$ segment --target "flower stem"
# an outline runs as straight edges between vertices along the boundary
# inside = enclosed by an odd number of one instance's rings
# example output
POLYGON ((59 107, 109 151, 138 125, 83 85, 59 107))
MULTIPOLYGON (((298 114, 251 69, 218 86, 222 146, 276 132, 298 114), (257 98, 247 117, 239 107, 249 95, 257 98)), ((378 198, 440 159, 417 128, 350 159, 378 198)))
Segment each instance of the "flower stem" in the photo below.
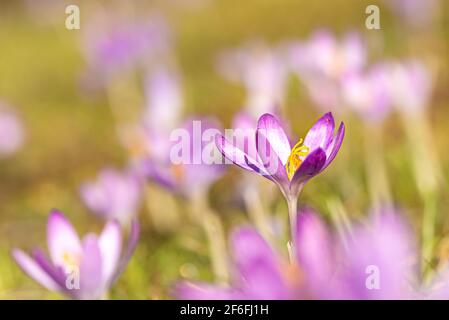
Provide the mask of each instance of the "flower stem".
POLYGON ((390 206, 392 202, 391 198, 391 194, 387 171, 383 157, 384 153, 383 148, 382 131, 380 126, 376 125, 365 125, 365 156, 366 170, 369 192, 370 192, 371 202, 374 207, 375 212, 379 212, 380 209, 385 206, 390 206))
POLYGON ((434 244, 435 230, 435 225, 437 217, 438 205, 438 189, 442 182, 440 165, 437 154, 433 147, 433 141, 428 121, 425 113, 417 114, 403 115, 403 123, 407 133, 409 141, 409 147, 411 150, 414 174, 419 193, 423 202, 424 206, 422 222, 422 262, 423 270, 427 270, 432 260, 434 244))
POLYGON ((216 281, 223 283, 227 283, 229 278, 228 269, 227 267, 228 263, 226 247, 225 235, 222 224, 218 216, 209 206, 207 202, 207 196, 202 193, 199 195, 195 196, 192 200, 194 214, 197 222, 203 229, 207 238, 209 247, 209 254, 211 261, 213 271, 216 281))
POLYGON ((290 241, 289 252, 291 261, 294 261, 294 255, 296 248, 295 240, 296 236, 297 218, 297 197, 287 197, 287 202, 289 215, 290 229, 290 235, 291 239, 290 241))
POLYGON ((268 218, 258 191, 255 186, 248 186, 243 192, 243 196, 248 213, 251 219, 259 231, 266 240, 271 243, 273 240, 273 233, 269 223, 268 218))

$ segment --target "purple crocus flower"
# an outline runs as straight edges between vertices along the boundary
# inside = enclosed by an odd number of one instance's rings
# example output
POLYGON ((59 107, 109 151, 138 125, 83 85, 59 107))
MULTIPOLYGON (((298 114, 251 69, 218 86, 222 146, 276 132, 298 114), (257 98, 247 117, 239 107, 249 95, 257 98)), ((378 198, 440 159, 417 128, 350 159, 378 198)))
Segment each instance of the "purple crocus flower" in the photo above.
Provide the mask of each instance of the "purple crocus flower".
POLYGON ((108 220, 117 220, 123 225, 128 225, 131 220, 137 214, 141 200, 142 185, 138 178, 133 173, 122 173, 113 169, 104 169, 99 175, 96 181, 88 182, 82 185, 80 191, 81 197, 86 205, 91 211, 108 220))
POLYGON ((12 253, 13 257, 23 271, 40 284, 49 290, 62 293, 73 299, 100 299, 112 285, 123 270, 131 257, 137 244, 139 233, 139 226, 136 221, 132 223, 127 246, 122 255, 122 236, 120 225, 116 222, 108 222, 100 235, 88 234, 81 241, 72 225, 61 212, 54 210, 49 215, 47 226, 47 242, 50 255, 50 260, 41 249, 35 249, 30 256, 19 249, 13 249, 12 253))
POLYGON ((337 154, 343 141, 345 130, 344 123, 340 124, 337 134, 334 137, 335 123, 331 113, 327 113, 318 120, 308 132, 304 140, 300 140, 292 147, 288 137, 277 118, 271 114, 265 114, 260 117, 257 126, 255 141, 258 154, 256 158, 252 157, 243 149, 239 148, 229 141, 222 135, 217 135, 216 144, 224 156, 235 164, 247 170, 261 175, 277 184, 286 198, 296 198, 306 182, 326 168, 333 160, 337 154))
POLYGON ((379 122, 386 118, 391 110, 391 101, 389 83, 388 85, 390 71, 387 65, 383 64, 379 64, 374 66, 367 71, 366 72, 354 73, 347 76, 342 80, 342 89, 345 103, 351 108, 364 120, 370 122, 379 122))
POLYGON ((440 8, 440 0, 429 0, 425 1, 419 0, 385 0, 385 4, 390 7, 393 12, 399 17, 408 25, 414 27, 425 27, 429 25, 436 20, 437 15, 440 8))
POLYGON ((219 58, 218 68, 222 75, 231 81, 243 84, 245 86, 247 97, 246 96, 245 109, 250 115, 256 118, 260 117, 264 113, 277 111, 272 107, 282 104, 285 94, 287 75, 287 66, 283 58, 281 50, 277 48, 271 48, 264 44, 260 43, 251 43, 241 48, 230 50, 223 52, 219 58))
POLYGON ((174 293, 177 298, 184 299, 208 300, 247 299, 290 299, 294 297, 296 292, 299 281, 299 270, 293 271, 294 267, 289 269, 287 260, 278 255, 255 229, 251 227, 241 227, 232 233, 230 246, 233 253, 235 263, 233 285, 228 287, 197 282, 182 282, 175 286, 174 293), (294 275, 298 276, 296 279, 294 275))
POLYGON ((168 26, 162 17, 157 15, 150 16, 145 19, 139 18, 130 19, 114 12, 101 11, 94 14, 89 21, 86 27, 83 40, 86 58, 89 65, 89 70, 93 76, 99 76, 107 80, 112 76, 128 71, 132 70, 137 67, 145 67, 150 65, 154 60, 158 61, 166 59, 171 49, 171 44, 168 26))
POLYGON ((354 226, 352 233, 344 238, 339 237, 329 229, 320 216, 310 209, 302 209, 299 214, 295 235, 296 239, 296 248, 289 262, 273 250, 253 228, 240 228, 234 234, 231 241, 231 249, 234 254, 235 265, 235 276, 231 286, 226 287, 198 282, 182 282, 175 287, 175 295, 182 299, 352 299, 358 300, 379 299, 448 298, 447 272, 443 272, 441 276, 423 289, 419 285, 419 270, 416 263, 416 249, 410 228, 395 211, 387 211, 371 216, 366 223, 354 226))
POLYGON ((366 48, 359 34, 353 32, 347 33, 340 42, 336 38, 330 31, 323 29, 315 32, 307 42, 293 44, 290 51, 291 63, 294 70, 297 71, 302 78, 310 78, 321 77, 333 79, 340 79, 345 75, 360 71, 364 66, 366 62, 366 48))
POLYGON ((341 41, 338 41, 334 35, 328 30, 322 29, 314 33, 309 40, 302 42, 296 42, 290 45, 289 54, 289 59, 290 67, 298 76, 305 86, 313 103, 319 108, 337 110, 342 107, 341 87, 341 81, 349 75, 360 72, 366 64, 366 47, 359 34, 352 32, 346 34, 341 41))
POLYGON ((389 84, 390 89, 390 93, 393 100, 393 104, 402 112, 406 114, 419 114, 423 112, 430 103, 433 87, 433 80, 430 72, 426 66, 421 62, 417 60, 411 60, 400 63, 392 63, 390 66, 391 71, 389 84))
POLYGON ((23 126, 21 122, 15 113, 10 111, 2 105, 0 107, 0 156, 8 156, 18 151, 23 144, 24 140, 24 130, 23 126))
POLYGON ((317 214, 312 211, 304 212, 299 215, 298 223, 296 247, 299 263, 303 271, 307 289, 311 297, 319 299, 409 299, 419 297, 418 281, 419 277, 418 269, 416 265, 416 249, 409 226, 402 219, 399 214, 390 209, 372 215, 366 223, 354 226, 352 233, 347 235, 344 239, 331 232, 317 214))
POLYGON ((225 168, 222 164, 220 154, 214 143, 214 136, 220 132, 218 123, 212 118, 201 117, 187 120, 178 128, 173 130, 170 137, 165 137, 164 141, 170 145, 170 149, 168 153, 161 154, 157 157, 148 157, 144 162, 142 168, 143 174, 165 187, 188 198, 205 193, 211 184, 221 177, 225 168))

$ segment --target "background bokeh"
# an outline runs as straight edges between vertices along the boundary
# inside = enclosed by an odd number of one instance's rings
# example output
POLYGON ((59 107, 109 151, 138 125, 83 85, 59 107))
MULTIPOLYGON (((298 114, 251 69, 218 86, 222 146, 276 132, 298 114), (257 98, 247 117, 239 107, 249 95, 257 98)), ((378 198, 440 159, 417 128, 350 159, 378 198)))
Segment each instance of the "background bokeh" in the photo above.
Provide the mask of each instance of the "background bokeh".
MULTIPOLYGON (((89 13, 100 6, 143 16, 157 13, 165 18, 172 32, 175 56, 182 80, 185 114, 213 115, 221 119, 225 127, 229 127, 233 116, 243 105, 245 94, 243 86, 226 81, 217 71, 216 59, 221 50, 240 46, 250 40, 262 40, 273 46, 295 39, 306 39, 317 28, 327 27, 338 35, 350 30, 359 31, 369 43, 370 60, 415 56, 427 59, 430 52, 438 67, 433 97, 428 109, 433 148, 437 150, 444 177, 448 177, 449 86, 449 10, 447 1, 440 1, 438 28, 423 31, 402 23, 382 1, 338 0, 334 1, 266 0, 232 1, 224 0, 96 1, 0 1, 0 100, 8 104, 17 114, 24 126, 25 138, 23 147, 14 154, 0 159, 0 298, 56 298, 60 296, 45 291, 22 273, 10 257, 11 247, 31 248, 39 245, 45 247, 45 227, 47 215, 51 208, 58 208, 68 216, 81 233, 100 230, 102 221, 90 213, 80 199, 78 189, 83 182, 96 176, 99 170, 107 166, 122 167, 127 164, 127 154, 118 139, 109 99, 105 91, 85 89, 86 61, 82 47, 83 28, 88 24, 89 13), (67 30, 64 25, 66 16, 64 9, 67 4, 78 4, 81 11, 81 30, 67 30), (366 30, 365 25, 365 9, 368 4, 377 4, 381 11, 381 30, 366 30)), ((152 205, 142 207, 139 217, 142 224, 142 236, 135 255, 110 296, 117 299, 134 298, 169 298, 171 285, 179 278, 212 279, 207 248, 202 230, 187 218, 185 205, 174 196, 156 185, 150 184, 147 201, 152 205)), ((336 161, 319 179, 314 179, 303 192, 300 201, 315 208, 330 220, 328 200, 338 198, 352 218, 360 218, 370 209, 370 203, 364 173, 364 150, 361 121, 353 117, 344 118, 337 115, 337 121, 346 121, 347 138, 336 161)), ((422 204, 413 177, 410 161, 411 156, 400 120, 394 113, 384 124, 384 156, 394 198, 417 230, 421 220, 422 204)), ((233 167, 211 189, 211 206, 220 214, 226 230, 248 221, 243 205, 235 199, 235 186, 241 172, 233 167)), ((286 116, 295 132, 302 137, 319 114, 296 78, 290 76, 285 104, 286 116)), ((446 255, 449 226, 447 190, 442 190, 438 212, 436 258, 446 255)), ((284 220, 286 208, 280 195, 273 191, 274 200, 269 209, 284 220)), ((141 107, 144 97, 138 95, 130 100, 133 108, 141 107)))

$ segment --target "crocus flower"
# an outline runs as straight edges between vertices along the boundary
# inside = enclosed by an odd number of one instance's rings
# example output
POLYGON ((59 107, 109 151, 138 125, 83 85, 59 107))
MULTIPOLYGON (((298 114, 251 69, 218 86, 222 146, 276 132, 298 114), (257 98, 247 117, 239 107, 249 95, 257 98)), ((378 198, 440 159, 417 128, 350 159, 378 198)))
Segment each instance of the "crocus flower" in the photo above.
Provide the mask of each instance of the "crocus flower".
POLYGON ((128 225, 131 220, 137 214, 141 200, 142 186, 138 178, 133 173, 122 173, 113 169, 104 169, 99 175, 96 181, 87 182, 81 186, 80 191, 81 197, 86 205, 91 211, 108 220, 117 220, 123 225, 128 225))
POLYGON ((366 64, 366 47, 359 34, 352 32, 346 34, 341 41, 338 41, 330 31, 323 29, 314 33, 309 40, 302 42, 295 42, 290 45, 289 54, 289 62, 291 70, 295 73, 304 84, 312 101, 317 107, 327 109, 338 110, 344 105, 342 99, 340 91, 341 81, 349 75, 360 72, 366 64))
POLYGON ((41 249, 35 249, 30 255, 19 249, 13 249, 12 253, 13 257, 23 271, 37 282, 49 290, 62 293, 73 299, 97 299, 103 297, 123 270, 131 257, 136 246, 139 235, 139 227, 136 221, 132 224, 127 246, 122 255, 122 233, 118 223, 112 221, 107 223, 100 235, 88 234, 81 241, 72 225, 61 212, 54 210, 49 215, 47 226, 47 243, 50 255, 50 260, 41 249))
POLYGON ((391 110, 391 101, 389 83, 389 73, 388 66, 384 64, 379 64, 372 67, 366 72, 353 73, 345 77, 342 82, 342 89, 345 102, 350 107, 364 120, 370 122, 379 122, 385 119, 391 110))
POLYGON ((233 232, 231 239, 230 247, 233 253, 235 265, 234 278, 231 287, 226 287, 198 282, 182 282, 176 285, 174 289, 174 293, 177 298, 184 299, 206 300, 251 299, 290 299, 294 298, 300 281, 299 272, 294 272, 294 267, 289 268, 288 261, 276 253, 257 231, 251 227, 242 227, 233 232))
POLYGON ((301 213, 298 218, 297 245, 298 262, 304 275, 305 283, 309 296, 318 299, 355 299, 359 300, 374 299, 378 300, 395 299, 449 299, 448 268, 435 275, 428 285, 420 283, 419 256, 411 228, 397 211, 390 207, 374 213, 364 223, 353 226, 352 232, 343 238, 338 236, 327 227, 318 215, 312 211, 301 213))
POLYGON ((179 74, 165 67, 160 67, 147 75, 145 86, 145 98, 146 104, 144 114, 144 125, 152 131, 170 132, 180 123, 180 117, 183 107, 183 100, 181 82, 179 74))
POLYGON ((277 111, 273 107, 282 104, 285 94, 287 75, 287 65, 284 61, 281 50, 277 48, 272 48, 260 43, 251 43, 242 48, 225 51, 220 55, 218 64, 219 70, 224 77, 231 81, 243 84, 246 90, 246 101, 244 106, 249 115, 256 118, 267 112, 273 113, 277 111))
POLYGON ((429 71, 423 63, 417 60, 411 60, 401 63, 392 63, 390 66, 391 71, 389 85, 390 89, 390 93, 393 100, 393 104, 402 112, 406 114, 419 114, 423 112, 430 103, 433 87, 433 80, 429 71))
POLYGON ((366 62, 366 50, 365 45, 359 34, 353 32, 347 33, 340 42, 336 38, 330 31, 323 29, 315 32, 310 39, 304 42, 293 44, 290 51, 291 65, 302 77, 321 77, 335 79, 340 79, 344 76, 361 70, 364 66, 366 62))
POLYGON ((387 299, 448 298, 449 288, 447 284, 448 272, 444 271, 433 280, 430 285, 422 286, 419 282, 420 276, 417 261, 417 252, 410 228, 397 212, 385 210, 381 213, 373 215, 363 224, 355 225, 352 232, 343 238, 329 229, 320 216, 310 209, 302 209, 298 216, 296 231, 296 249, 289 262, 270 247, 260 235, 252 228, 240 228, 234 233, 231 243, 231 249, 234 254, 235 266, 235 276, 231 285, 226 287, 198 282, 182 282, 175 287, 175 296, 182 299, 354 299, 358 300, 373 299, 387 299))
POLYGON ((240 148, 230 141, 232 137, 216 136, 216 143, 223 156, 241 168, 260 175, 274 182, 280 189, 287 201, 289 208, 290 226, 293 234, 295 226, 297 199, 304 185, 312 178, 324 170, 333 160, 337 154, 343 141, 345 130, 343 122, 334 137, 335 122, 331 113, 327 113, 318 120, 308 132, 304 140, 301 139, 292 146, 287 135, 276 117, 270 114, 265 114, 260 117, 258 122, 255 139, 257 154, 256 156, 249 154, 247 150, 240 148))
POLYGON ((435 19, 440 8, 440 0, 429 0, 425 1, 417 0, 385 0, 385 4, 391 8, 391 10, 409 26, 416 27, 425 27, 432 23, 435 19))
POLYGON ((161 16, 154 15, 143 19, 134 17, 133 22, 129 17, 125 17, 114 12, 101 11, 94 14, 90 19, 86 26, 83 41, 86 58, 89 65, 90 76, 101 77, 103 81, 108 81, 110 77, 125 72, 130 71, 137 67, 145 67, 149 65, 154 61, 160 61, 167 58, 171 49, 171 44, 168 27, 164 20, 161 16))
POLYGON ((217 180, 223 174, 224 168, 218 151, 214 142, 214 137, 219 131, 219 126, 215 120, 211 118, 202 117, 194 120, 187 120, 177 129, 173 130, 170 136, 165 138, 165 141, 170 144, 170 149, 168 153, 162 154, 158 157, 148 157, 144 162, 142 168, 144 175, 168 189, 186 197, 192 197, 199 194, 204 194, 211 184, 217 180))
POLYGON ((24 129, 22 124, 18 118, 16 114, 8 110, 2 106, 0 109, 0 156, 8 156, 18 151, 23 144, 24 138, 24 129))

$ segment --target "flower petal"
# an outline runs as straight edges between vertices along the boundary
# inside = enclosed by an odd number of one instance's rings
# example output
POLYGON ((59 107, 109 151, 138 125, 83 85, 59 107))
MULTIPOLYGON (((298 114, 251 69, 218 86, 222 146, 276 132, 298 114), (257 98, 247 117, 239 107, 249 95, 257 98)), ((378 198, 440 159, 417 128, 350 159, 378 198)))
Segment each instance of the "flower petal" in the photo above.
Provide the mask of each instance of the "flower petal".
POLYGON ((99 245, 101 253, 103 270, 102 271, 103 279, 103 283, 106 284, 112 280, 112 277, 117 267, 120 258, 122 243, 122 238, 120 226, 117 221, 112 221, 107 223, 102 232, 98 240, 99 245))
POLYGON ((307 287, 311 292, 309 294, 316 298, 326 298, 329 290, 330 280, 334 272, 335 265, 332 253, 332 240, 329 231, 324 223, 318 215, 312 209, 303 209, 298 213, 297 225, 296 242, 295 246, 299 265, 306 275, 307 287))
POLYGON ((345 134, 345 126, 343 122, 340 125, 336 135, 331 145, 327 150, 327 157, 326 162, 322 169, 323 170, 333 161, 339 151, 340 148, 343 142, 343 141, 345 134))
POLYGON ((292 188, 296 184, 304 182, 311 178, 320 172, 324 165, 326 161, 326 154, 324 150, 319 148, 310 153, 304 160, 301 165, 295 173, 291 181, 292 188))
POLYGON ((80 240, 75 230, 69 221, 64 216, 62 213, 56 210, 52 210, 49 216, 47 224, 47 242, 51 258, 54 264, 58 266, 65 266, 64 254, 69 254, 73 256, 80 256, 81 252, 81 245, 80 240))
POLYGON ((134 219, 131 223, 131 227, 128 238, 128 243, 124 253, 121 258, 116 269, 111 281, 111 284, 114 283, 126 267, 134 252, 138 243, 139 238, 140 234, 140 226, 138 220, 134 219))
POLYGON ((238 166, 246 170, 257 173, 266 177, 269 178, 270 175, 266 172, 265 168, 255 159, 250 156, 240 149, 227 141, 225 137, 221 135, 216 135, 215 140, 217 147, 224 157, 231 161, 238 166))
POLYGON ((279 158, 283 165, 285 165, 291 152, 291 146, 288 138, 281 124, 277 118, 271 114, 266 113, 259 118, 256 134, 256 142, 259 155, 260 155, 259 149, 260 147, 259 142, 263 142, 267 141, 268 143, 279 158), (259 140, 262 135, 266 139, 259 140))
POLYGON ((231 244, 237 268, 242 279, 242 290, 247 299, 286 299, 288 291, 281 274, 278 258, 272 249, 268 244, 256 230, 250 227, 247 227, 236 230, 232 237, 231 244))
POLYGON ((205 283, 182 282, 174 286, 174 294, 178 299, 187 300, 230 300, 235 299, 236 294, 234 290, 230 288, 222 287, 205 283))
POLYGON ((61 289, 59 285, 36 261, 23 251, 19 249, 12 249, 12 255, 15 260, 22 270, 29 276, 47 289, 53 291, 58 291, 61 289))
POLYGON ((97 237, 93 234, 86 236, 83 241, 83 256, 79 267, 80 285, 80 297, 83 299, 95 299, 100 298, 105 288, 103 285, 102 262, 102 257, 97 237))
POLYGON ((309 148, 311 152, 318 148, 323 148, 321 149, 326 150, 332 142, 335 125, 334 118, 330 112, 322 116, 312 127, 308 132, 304 140, 303 144, 309 148))

